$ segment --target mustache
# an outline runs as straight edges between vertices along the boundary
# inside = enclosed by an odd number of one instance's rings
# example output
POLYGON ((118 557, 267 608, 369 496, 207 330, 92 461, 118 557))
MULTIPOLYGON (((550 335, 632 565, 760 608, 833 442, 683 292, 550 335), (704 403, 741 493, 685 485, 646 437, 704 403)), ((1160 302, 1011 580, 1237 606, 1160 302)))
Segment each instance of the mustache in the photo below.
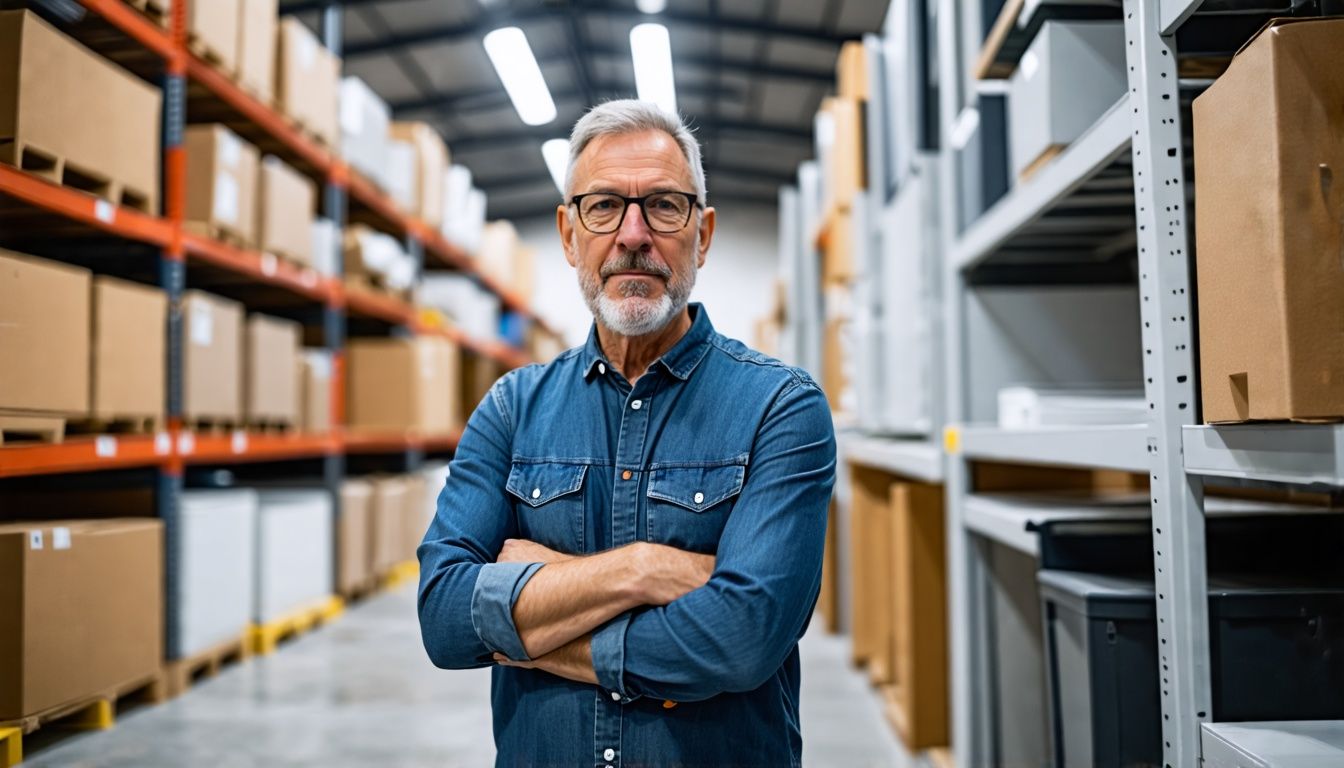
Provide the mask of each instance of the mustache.
POLYGON ((665 280, 670 280, 674 274, 669 268, 654 261, 647 255, 641 252, 633 251, 624 251, 615 258, 603 265, 599 272, 600 277, 605 280, 615 274, 623 272, 645 272, 659 276, 665 280))

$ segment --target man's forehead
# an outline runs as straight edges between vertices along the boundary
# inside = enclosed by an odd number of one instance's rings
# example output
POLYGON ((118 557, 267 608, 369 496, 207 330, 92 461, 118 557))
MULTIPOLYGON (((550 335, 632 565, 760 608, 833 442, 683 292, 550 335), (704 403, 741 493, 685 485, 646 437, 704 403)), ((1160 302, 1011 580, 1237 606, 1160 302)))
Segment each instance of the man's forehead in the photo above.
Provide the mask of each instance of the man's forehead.
POLYGON ((672 182, 689 184, 691 180, 690 168, 675 139, 664 131, 651 130, 635 133, 609 134, 595 138, 582 150, 575 167, 576 187, 605 180, 609 177, 620 177, 622 181, 632 175, 645 179, 662 177, 672 182))

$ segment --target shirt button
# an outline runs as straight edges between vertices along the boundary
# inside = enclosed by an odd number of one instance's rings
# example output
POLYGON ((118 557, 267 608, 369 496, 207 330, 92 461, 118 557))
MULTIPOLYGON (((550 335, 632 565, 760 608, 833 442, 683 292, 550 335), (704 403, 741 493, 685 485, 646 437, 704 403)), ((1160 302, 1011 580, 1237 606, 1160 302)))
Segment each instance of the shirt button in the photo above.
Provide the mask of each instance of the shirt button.
POLYGON ((631 404, 632 409, 639 410, 642 406, 642 400, 634 400, 631 404))
POLYGON ((540 488, 534 488, 531 494, 531 498, 535 499, 539 498, 541 494, 540 488))
POLYGON ((619 692, 614 691, 610 693, 613 701, 620 701, 621 697, 619 692))
POLYGON ((614 749, 608 748, 603 753, 604 760, 608 761, 612 761, 615 757, 615 753, 614 749))
POLYGON ((694 501, 697 505, 703 503, 704 498, 704 494, 700 492, 696 492, 694 496, 694 501))
POLYGON ((632 472, 629 470, 625 470, 622 474, 622 480, 630 480, 632 476, 632 472))
POLYGON ((606 367, 604 363, 599 363, 598 367, 599 373, 605 375, 606 371, 606 367))

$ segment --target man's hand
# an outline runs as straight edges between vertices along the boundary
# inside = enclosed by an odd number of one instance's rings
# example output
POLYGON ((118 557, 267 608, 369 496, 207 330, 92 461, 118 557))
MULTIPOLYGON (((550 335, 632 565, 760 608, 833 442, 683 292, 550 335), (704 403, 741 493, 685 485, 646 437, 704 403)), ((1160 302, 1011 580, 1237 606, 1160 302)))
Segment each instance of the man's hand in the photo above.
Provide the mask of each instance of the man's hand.
POLYGON ((713 572, 715 565, 715 556, 689 552, 665 545, 645 543, 636 545, 640 564, 641 577, 639 586, 642 604, 656 606, 665 605, 706 584, 713 572))
POLYGON ((584 635, 545 655, 530 661, 515 662, 498 653, 494 654, 495 661, 503 666, 540 670, 576 682, 597 685, 598 683, 592 664, 590 643, 591 635, 584 635))
POLYGON ((555 551, 535 542, 524 539, 507 539, 497 559, 499 563, 513 562, 532 563, 557 563, 572 559, 572 557, 555 551))

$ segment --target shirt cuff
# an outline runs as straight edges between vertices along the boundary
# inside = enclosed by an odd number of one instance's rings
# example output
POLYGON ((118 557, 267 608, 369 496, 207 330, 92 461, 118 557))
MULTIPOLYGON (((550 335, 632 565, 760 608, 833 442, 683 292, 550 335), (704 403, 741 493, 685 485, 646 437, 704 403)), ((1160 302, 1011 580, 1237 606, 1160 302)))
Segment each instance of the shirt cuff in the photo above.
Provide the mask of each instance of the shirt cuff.
POLYGON ((619 695, 621 703, 632 701, 638 696, 630 696, 624 685, 624 659, 626 631, 632 615, 628 612, 610 621, 593 634, 590 641, 590 649, 594 671, 599 684, 603 689, 619 695))
POLYGON ((512 608, 526 583, 542 567, 542 563, 488 563, 480 567, 474 587, 471 604, 471 616, 474 629, 484 645, 514 661, 524 661, 529 660, 513 619, 512 608))

